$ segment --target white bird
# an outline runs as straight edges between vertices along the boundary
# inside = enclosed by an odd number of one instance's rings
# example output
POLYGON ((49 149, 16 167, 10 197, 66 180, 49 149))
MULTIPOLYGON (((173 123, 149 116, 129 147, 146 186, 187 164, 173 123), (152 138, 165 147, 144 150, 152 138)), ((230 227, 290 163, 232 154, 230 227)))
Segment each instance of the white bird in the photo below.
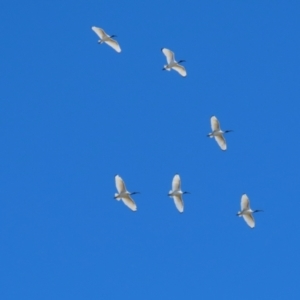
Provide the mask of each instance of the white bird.
POLYGON ((173 197, 174 202, 176 207, 181 214, 184 210, 184 205, 182 197, 183 194, 191 194, 188 192, 182 192, 181 189, 181 180, 179 175, 177 174, 176 174, 173 179, 172 184, 172 189, 169 193, 168 196, 173 197))
POLYGON ((254 228, 255 226, 255 222, 252 214, 256 212, 261 212, 264 210, 255 210, 253 211, 250 207, 250 202, 248 196, 245 194, 243 194, 241 198, 241 212, 240 210, 237 214, 237 216, 241 217, 242 215, 245 221, 248 225, 249 227, 254 228))
POLYGON ((124 204, 128 207, 133 211, 137 211, 137 207, 134 201, 131 197, 130 195, 137 194, 139 194, 139 192, 135 192, 129 193, 131 192, 127 191, 125 184, 122 178, 118 175, 117 176, 116 174, 115 179, 116 188, 118 192, 117 194, 116 192, 114 198, 119 201, 122 200, 124 204))
POLYGON ((180 64, 178 63, 185 62, 185 60, 181 60, 177 62, 176 63, 174 52, 166 48, 162 48, 161 50, 166 57, 167 61, 167 65, 164 65, 163 71, 164 70, 168 70, 169 72, 172 68, 173 69, 179 73, 180 75, 184 77, 187 76, 187 73, 185 69, 182 65, 178 65, 180 64))
POLYGON ((98 35, 100 39, 98 42, 100 44, 105 43, 109 45, 111 47, 117 52, 120 53, 121 51, 121 49, 117 41, 113 39, 112 38, 112 37, 116 37, 116 35, 112 35, 110 36, 106 34, 104 30, 98 27, 93 26, 93 27, 90 28, 98 35))
POLYGON ((222 131, 220 128, 220 124, 218 120, 215 116, 212 116, 210 120, 211 120, 211 124, 212 132, 207 135, 207 136, 211 138, 215 137, 215 139, 218 144, 222 150, 226 150, 227 148, 226 141, 223 135, 223 134, 234 131, 232 130, 228 130, 222 131))

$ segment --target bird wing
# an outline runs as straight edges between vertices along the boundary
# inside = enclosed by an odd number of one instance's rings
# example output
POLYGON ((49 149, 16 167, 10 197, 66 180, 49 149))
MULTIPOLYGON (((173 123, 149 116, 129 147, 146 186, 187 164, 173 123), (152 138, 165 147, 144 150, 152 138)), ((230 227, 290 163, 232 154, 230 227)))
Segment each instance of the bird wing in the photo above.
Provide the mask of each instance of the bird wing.
POLYGON ((184 210, 184 205, 182 197, 178 195, 174 196, 173 195, 174 202, 176 207, 181 214, 184 210))
POLYGON ((181 76, 186 77, 187 75, 186 69, 181 65, 178 64, 174 66, 171 68, 178 72, 181 76))
POLYGON ((180 190, 181 186, 181 182, 180 177, 177 173, 173 178, 172 185, 172 189, 173 191, 177 191, 180 190))
POLYGON ((216 141, 222 150, 226 150, 227 148, 226 141, 223 135, 216 135, 215 138, 216 141))
POLYGON ((137 209, 137 207, 134 201, 130 196, 131 195, 126 195, 128 196, 122 197, 122 199, 123 203, 133 211, 136 211, 137 209))
POLYGON ((111 47, 117 52, 120 53, 121 51, 121 49, 117 41, 111 38, 107 39, 109 40, 105 40, 105 43, 109 45, 111 47))
POLYGON ((214 116, 212 116, 211 119, 211 125, 212 131, 216 131, 220 130, 220 125, 218 119, 214 116))
POLYGON ((248 196, 245 194, 243 194, 241 198, 241 211, 246 210, 248 210, 250 207, 250 202, 248 196))
POLYGON ((255 226, 255 222, 252 214, 250 213, 246 213, 248 214, 243 214, 243 217, 245 221, 249 226, 249 227, 254 228, 255 226))
POLYGON ((170 50, 166 48, 162 48, 162 51, 165 56, 166 56, 167 62, 169 64, 175 60, 174 52, 173 52, 170 50))
POLYGON ((106 36, 107 36, 107 35, 104 30, 98 27, 93 26, 91 29, 102 39, 106 36))
POLYGON ((126 187, 124 182, 122 178, 118 175, 116 175, 115 178, 116 189, 117 189, 119 194, 126 192, 126 187))

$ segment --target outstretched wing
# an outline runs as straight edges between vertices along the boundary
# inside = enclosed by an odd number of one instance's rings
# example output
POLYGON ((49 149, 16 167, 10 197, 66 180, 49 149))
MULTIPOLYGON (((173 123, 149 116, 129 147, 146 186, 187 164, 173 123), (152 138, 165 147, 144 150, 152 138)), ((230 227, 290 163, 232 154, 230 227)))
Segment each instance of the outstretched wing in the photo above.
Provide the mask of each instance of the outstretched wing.
POLYGON ((172 186, 172 190, 175 191, 176 191, 180 190, 181 186, 181 180, 179 175, 177 174, 173 177, 172 186))
POLYGON ((178 72, 181 76, 186 77, 187 75, 186 69, 181 65, 178 64, 174 66, 171 68, 178 72))
POLYGON ((212 116, 211 119, 211 125, 212 131, 216 131, 220 130, 220 125, 218 119, 214 116, 212 116))
POLYGON ((226 141, 223 135, 216 135, 215 138, 216 141, 222 150, 225 151, 227 148, 226 141))
POLYGON ((98 27, 93 26, 91 29, 102 39, 106 36, 107 36, 107 35, 104 30, 98 27))
POLYGON ((166 48, 163 48, 161 49, 164 55, 166 56, 167 62, 169 64, 175 60, 174 52, 173 52, 170 50, 166 48))
POLYGON ((111 47, 117 52, 120 53, 121 51, 121 49, 117 41, 111 38, 110 38, 106 40, 105 39, 105 43, 109 45, 111 47))
POLYGON ((184 205, 182 197, 178 195, 174 196, 173 195, 174 202, 177 209, 180 213, 183 213, 184 209, 184 205))
POLYGON ((122 178, 118 175, 116 175, 115 178, 115 182, 116 188, 119 194, 126 192, 126 187, 124 182, 122 178))
POLYGON ((250 207, 250 202, 248 196, 245 194, 243 194, 241 198, 241 211, 246 210, 248 210, 250 207))
POLYGON ((255 222, 252 214, 250 213, 246 213, 248 214, 243 214, 243 217, 245 221, 248 225, 249 227, 254 228, 255 226, 255 222))
POLYGON ((134 201, 130 196, 131 195, 127 195, 127 196, 122 198, 123 203, 133 211, 136 211, 137 209, 137 207, 134 201))

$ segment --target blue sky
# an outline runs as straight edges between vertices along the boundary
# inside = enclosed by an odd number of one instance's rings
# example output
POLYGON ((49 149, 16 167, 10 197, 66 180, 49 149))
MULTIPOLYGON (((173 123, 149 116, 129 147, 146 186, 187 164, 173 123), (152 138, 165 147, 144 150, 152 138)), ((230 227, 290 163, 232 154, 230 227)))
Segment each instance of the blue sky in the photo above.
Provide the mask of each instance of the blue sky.
POLYGON ((299 102, 300 4, 296 1, 153 1, 54 1, 49 2, 19 1, 6 1, 1 4, 0 14, 1 36, 1 94, 0 127, 1 142, 0 191, 0 289, 1 299, 239 299, 299 299, 298 279, 300 275, 298 214, 299 204, 299 156, 300 144, 297 140, 299 102), (120 173, 130 191, 141 191, 135 198, 138 208, 136 214, 114 199, 114 175, 120 173), (227 137, 228 151, 222 152, 214 141, 207 138, 211 115, 217 115, 223 129, 234 129, 227 137), (174 173, 180 173, 183 189, 192 193, 185 196, 185 213, 179 214, 168 194, 174 173), (184 79, 175 72, 162 72, 166 60, 160 50, 163 46, 172 49, 178 59, 185 59, 188 76, 184 79), (255 214, 256 228, 252 230, 236 214, 240 207, 240 196, 247 192, 253 209, 264 209, 263 213, 255 214), (103 27, 108 34, 116 34, 122 49, 120 55, 106 45, 99 45, 91 26, 103 27))

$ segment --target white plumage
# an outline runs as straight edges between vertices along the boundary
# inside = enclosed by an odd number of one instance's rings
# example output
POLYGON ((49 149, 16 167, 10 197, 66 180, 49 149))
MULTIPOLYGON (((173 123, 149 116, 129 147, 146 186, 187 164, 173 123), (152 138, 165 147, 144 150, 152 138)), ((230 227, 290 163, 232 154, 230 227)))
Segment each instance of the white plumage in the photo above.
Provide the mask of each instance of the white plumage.
POLYGON ((184 60, 182 60, 178 62, 176 62, 174 52, 166 48, 162 48, 161 50, 166 57, 167 63, 168 64, 164 66, 163 70, 168 70, 169 72, 172 68, 173 69, 179 73, 180 75, 184 77, 187 76, 187 73, 185 69, 182 65, 178 64, 181 62, 184 62, 184 60))
POLYGON ((97 34, 100 39, 98 42, 99 43, 105 43, 109 45, 111 47, 117 52, 120 53, 121 51, 121 49, 117 41, 111 38, 115 36, 114 35, 110 36, 107 34, 106 34, 104 30, 98 27, 93 26, 91 29, 97 34))
POLYGON ((211 122, 211 126, 212 132, 207 135, 211 138, 214 137, 216 141, 222 150, 224 151, 228 148, 227 147, 226 141, 223 135, 226 133, 233 131, 231 130, 222 131, 220 127, 220 124, 216 116, 212 116, 210 120, 211 122))
POLYGON ((179 175, 177 174, 173 177, 172 184, 172 189, 169 193, 168 196, 172 197, 174 201, 174 203, 178 211, 181 213, 184 211, 184 204, 182 196, 183 194, 187 194, 190 192, 182 192, 181 189, 181 180, 179 175))
POLYGON ((253 211, 250 207, 250 201, 247 195, 245 194, 243 194, 241 198, 241 212, 240 210, 237 214, 240 218, 242 215, 244 219, 250 228, 254 228, 255 226, 255 221, 253 215, 253 213, 263 211, 261 210, 255 210, 253 211))
POLYGON ((137 211, 137 207, 134 201, 131 197, 130 195, 139 193, 137 192, 135 192, 131 193, 127 191, 125 184, 122 178, 118 175, 116 175, 115 178, 115 183, 118 193, 115 193, 115 197, 114 198, 119 201, 120 200, 122 200, 124 204, 128 207, 133 211, 137 211))

